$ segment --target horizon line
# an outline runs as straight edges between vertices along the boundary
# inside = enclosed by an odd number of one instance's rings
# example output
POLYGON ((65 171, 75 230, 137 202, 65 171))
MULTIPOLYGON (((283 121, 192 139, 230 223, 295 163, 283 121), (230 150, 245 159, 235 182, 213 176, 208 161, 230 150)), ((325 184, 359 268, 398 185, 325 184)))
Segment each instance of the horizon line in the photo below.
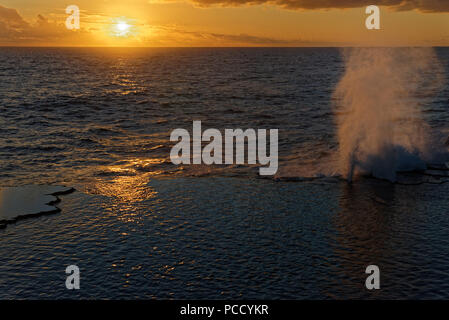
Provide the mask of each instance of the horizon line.
POLYGON ((0 48, 85 48, 112 49, 117 48, 126 49, 135 49, 168 48, 183 48, 187 49, 204 48, 214 48, 218 49, 233 48, 448 48, 449 44, 447 45, 409 45, 387 46, 383 45, 375 46, 353 45, 329 46, 330 45, 316 46, 62 46, 40 45, 31 46, 27 45, 0 45, 0 48))

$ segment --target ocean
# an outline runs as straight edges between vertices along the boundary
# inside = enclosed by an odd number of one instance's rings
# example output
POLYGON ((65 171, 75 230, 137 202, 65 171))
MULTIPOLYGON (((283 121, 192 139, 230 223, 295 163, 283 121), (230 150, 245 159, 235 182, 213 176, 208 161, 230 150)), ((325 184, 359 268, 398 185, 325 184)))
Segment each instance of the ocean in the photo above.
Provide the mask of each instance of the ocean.
MULTIPOLYGON (((0 48, 0 187, 34 184, 63 185, 76 188, 76 192, 61 197, 58 214, 21 220, 0 230, 0 298, 69 299, 76 298, 147 299, 449 299, 449 209, 447 168, 438 166, 424 172, 400 173, 394 182, 363 175, 350 183, 339 174, 335 156, 340 146, 336 117, 342 102, 334 93, 346 70, 343 49, 331 48, 0 48), (178 127, 191 131, 193 120, 201 120, 203 128, 279 129, 279 170, 275 176, 259 177, 257 165, 173 165, 170 160, 170 132, 178 127), (65 268, 72 263, 80 267, 82 290, 70 291, 65 288, 65 268), (366 266, 378 265, 381 272, 381 291, 365 289, 366 266)), ((445 82, 430 92, 418 90, 408 98, 418 104, 427 127, 449 138, 449 85, 445 82)), ((449 79, 449 48, 434 48, 441 65, 439 72, 449 79)))

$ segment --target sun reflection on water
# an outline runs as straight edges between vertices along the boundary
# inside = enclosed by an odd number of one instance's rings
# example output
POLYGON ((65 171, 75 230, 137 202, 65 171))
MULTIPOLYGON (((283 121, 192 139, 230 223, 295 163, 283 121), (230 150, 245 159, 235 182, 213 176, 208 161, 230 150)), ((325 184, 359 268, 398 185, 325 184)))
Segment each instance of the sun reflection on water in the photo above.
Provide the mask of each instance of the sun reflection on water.
POLYGON ((150 159, 132 159, 124 161, 119 165, 108 166, 99 170, 102 176, 94 183, 87 187, 87 192, 113 198, 122 203, 140 202, 157 197, 157 192, 147 184, 152 177, 162 174, 163 170, 157 170, 154 166, 164 163, 165 159, 152 158, 150 159))
POLYGON ((157 192, 151 188, 147 186, 148 180, 145 174, 141 176, 120 176, 113 179, 109 181, 102 181, 95 184, 94 189, 94 193, 109 197, 115 198, 121 202, 138 202, 147 200, 153 198, 157 197, 157 192))

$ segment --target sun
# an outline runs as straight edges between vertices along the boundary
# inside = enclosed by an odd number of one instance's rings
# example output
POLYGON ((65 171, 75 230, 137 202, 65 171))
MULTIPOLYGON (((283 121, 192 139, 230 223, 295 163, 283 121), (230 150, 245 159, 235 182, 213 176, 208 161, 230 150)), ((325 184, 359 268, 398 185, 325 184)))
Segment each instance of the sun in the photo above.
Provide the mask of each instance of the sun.
POLYGON ((116 26, 117 30, 121 32, 125 32, 125 31, 129 30, 130 26, 130 25, 125 22, 120 22, 116 24, 116 26))
POLYGON ((112 20, 110 26, 110 35, 114 37, 118 37, 125 38, 129 37, 135 34, 135 28, 132 23, 132 20, 121 17, 122 18, 117 18, 112 20))

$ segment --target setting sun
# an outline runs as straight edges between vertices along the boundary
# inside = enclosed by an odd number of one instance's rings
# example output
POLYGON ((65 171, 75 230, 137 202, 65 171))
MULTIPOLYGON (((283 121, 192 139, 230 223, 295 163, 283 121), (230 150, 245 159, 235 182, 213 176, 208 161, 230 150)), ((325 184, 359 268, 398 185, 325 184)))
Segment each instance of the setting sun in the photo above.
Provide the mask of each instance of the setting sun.
POLYGON ((133 33, 132 31, 133 27, 129 21, 130 20, 123 18, 119 18, 121 19, 116 19, 112 21, 111 30, 111 35, 115 37, 128 37, 132 35, 133 33))
POLYGON ((125 22, 121 22, 119 23, 118 23, 116 27, 117 27, 118 30, 123 32, 128 30, 130 26, 125 22))

